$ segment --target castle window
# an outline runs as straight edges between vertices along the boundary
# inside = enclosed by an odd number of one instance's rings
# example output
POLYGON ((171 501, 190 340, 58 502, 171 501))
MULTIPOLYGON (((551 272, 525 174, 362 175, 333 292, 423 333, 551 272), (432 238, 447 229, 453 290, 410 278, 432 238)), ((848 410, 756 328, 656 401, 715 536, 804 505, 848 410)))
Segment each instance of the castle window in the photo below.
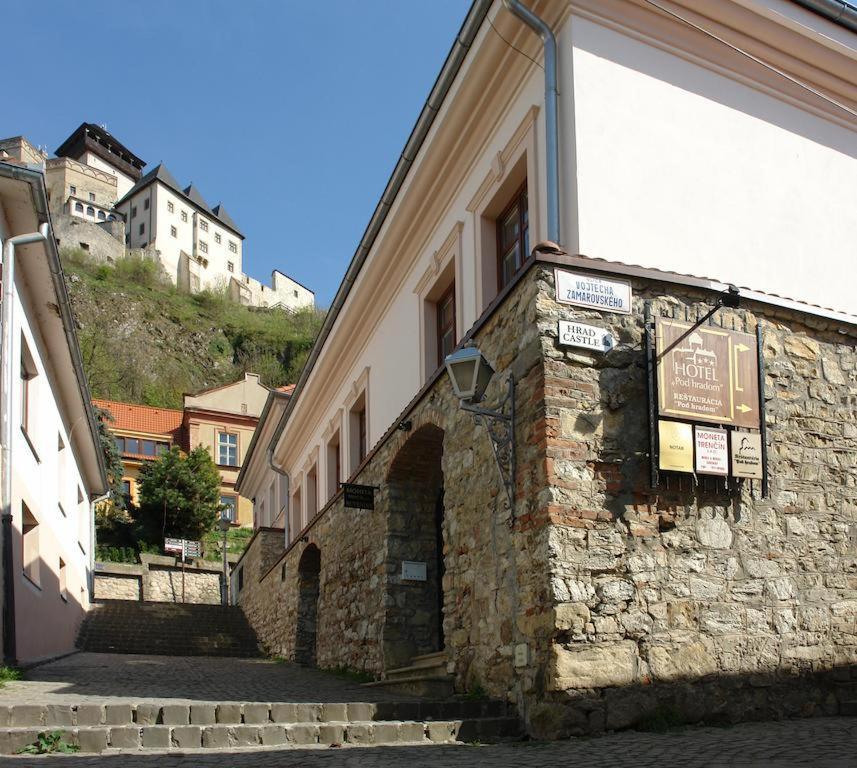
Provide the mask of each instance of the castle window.
POLYGON ((139 235, 143 235, 145 231, 145 223, 141 223, 139 226, 138 231, 139 235))
POLYGON ((216 232, 214 236, 215 242, 218 244, 220 244, 222 239, 220 233, 218 233, 216 232))
POLYGON ((96 198, 95 193, 90 192, 89 195, 89 201, 94 203, 96 198))
POLYGON ((136 206, 132 206, 131 211, 131 218, 132 218, 136 217, 137 213, 137 208, 136 206))
POLYGON ((174 225, 170 227, 170 232, 172 237, 177 237, 177 229, 174 225))
POLYGON ((229 240, 229 248, 230 252, 235 253, 237 253, 237 244, 233 241, 229 240))
POLYGON ((148 210, 150 206, 150 202, 149 198, 146 198, 144 201, 144 210, 148 210))
POLYGON ((167 209, 169 213, 173 213, 174 211, 174 204, 172 201, 168 201, 167 204, 167 209))
POLYGON ((206 242, 201 240, 199 242, 199 247, 201 252, 203 253, 207 253, 208 251, 208 247, 206 242))
POLYGON ((106 215, 104 211, 99 210, 97 213, 97 218, 100 220, 106 220, 106 215))
POLYGON ((78 212, 82 213, 84 209, 83 203, 77 202, 75 204, 75 211, 78 212))
POLYGON ((95 215, 95 211, 93 206, 87 206, 86 210, 86 214, 89 216, 93 216, 95 215))
POLYGON ((200 219, 199 222, 200 229, 203 231, 208 231, 209 227, 208 228, 208 223, 205 219, 200 219))
POLYGON ((181 221, 183 222, 187 222, 188 218, 187 213, 186 211, 182 210, 180 215, 181 217, 181 221))
POLYGON ((234 263, 230 261, 228 262, 227 263, 227 268, 230 273, 234 273, 234 263))
POLYGON ((77 192, 76 187, 75 185, 70 185, 70 195, 76 195, 77 192))
POLYGON ((525 184, 515 195, 510 203, 497 219, 497 263, 498 291, 503 289, 511 281, 529 254, 528 207, 527 188, 525 184))

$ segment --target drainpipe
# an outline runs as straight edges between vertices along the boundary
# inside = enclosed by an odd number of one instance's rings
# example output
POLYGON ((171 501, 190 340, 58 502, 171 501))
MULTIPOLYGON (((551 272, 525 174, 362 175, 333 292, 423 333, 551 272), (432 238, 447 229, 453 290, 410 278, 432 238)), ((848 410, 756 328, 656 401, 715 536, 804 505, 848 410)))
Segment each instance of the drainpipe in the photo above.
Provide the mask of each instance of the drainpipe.
POLYGON ((553 32, 546 23, 518 0, 503 0, 505 7, 537 33, 542 38, 544 47, 545 91, 545 112, 547 185, 547 230, 548 240, 561 245, 560 222, 558 130, 557 43, 553 32))
POLYGON ((0 339, 0 422, 0 519, 2 523, 3 616, 3 654, 6 665, 16 665, 15 603, 12 533, 12 486, 11 459, 13 431, 12 426, 12 397, 14 381, 14 367, 12 362, 15 285, 15 250, 17 246, 48 241, 49 223, 40 224, 38 232, 7 238, 3 245, 2 280, 2 305, 0 339))
POLYGON ((274 472, 285 478, 285 492, 284 515, 284 545, 288 546, 289 542, 290 510, 290 478, 288 473, 282 470, 274 464, 273 459, 274 448, 271 444, 267 450, 267 458, 269 466, 274 472))
POLYGON ((803 6, 854 32, 857 32, 857 8, 842 0, 797 0, 798 4, 803 6))

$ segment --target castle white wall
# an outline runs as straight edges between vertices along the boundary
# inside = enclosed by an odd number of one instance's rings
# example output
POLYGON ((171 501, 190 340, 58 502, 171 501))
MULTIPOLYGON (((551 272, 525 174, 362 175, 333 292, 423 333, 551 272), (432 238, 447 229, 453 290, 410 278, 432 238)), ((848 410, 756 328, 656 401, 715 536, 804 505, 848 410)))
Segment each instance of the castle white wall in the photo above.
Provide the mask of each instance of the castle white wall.
POLYGON ((135 184, 135 180, 105 161, 97 155, 89 151, 85 151, 78 160, 78 161, 91 167, 111 174, 116 178, 117 194, 117 200, 125 196, 135 184))

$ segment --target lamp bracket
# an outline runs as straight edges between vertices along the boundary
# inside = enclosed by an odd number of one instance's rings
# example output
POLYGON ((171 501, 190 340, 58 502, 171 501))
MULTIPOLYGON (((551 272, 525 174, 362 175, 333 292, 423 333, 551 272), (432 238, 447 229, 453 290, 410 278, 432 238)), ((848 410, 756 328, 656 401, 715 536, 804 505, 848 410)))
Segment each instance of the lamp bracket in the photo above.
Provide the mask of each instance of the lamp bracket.
POLYGON ((515 447, 515 377, 510 373, 507 382, 507 390, 497 409, 486 409, 468 402, 461 402, 461 409, 473 413, 477 424, 485 424, 490 440, 493 452, 509 503, 512 522, 515 517, 515 505, 514 501, 516 456, 515 447))

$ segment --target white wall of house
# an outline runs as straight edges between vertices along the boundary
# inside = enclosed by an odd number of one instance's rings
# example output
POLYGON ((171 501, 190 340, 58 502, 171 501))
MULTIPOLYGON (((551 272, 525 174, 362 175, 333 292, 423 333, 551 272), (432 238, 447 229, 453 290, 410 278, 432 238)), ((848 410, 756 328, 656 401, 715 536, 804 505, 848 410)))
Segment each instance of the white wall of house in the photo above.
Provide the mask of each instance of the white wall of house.
MULTIPOLYGON (((852 281, 829 279, 853 272, 857 226, 857 131, 815 105, 797 102, 788 81, 757 72, 760 82, 738 82, 748 74, 722 74, 734 61, 716 46, 706 67, 695 61, 697 40, 679 22, 658 20, 658 31, 683 46, 680 54, 636 33, 618 31, 618 21, 594 23, 592 14, 611 11, 621 20, 635 19, 640 7, 624 2, 588 3, 595 10, 575 17, 566 3, 538 3, 557 25, 560 48, 560 131, 563 243, 571 253, 701 276, 857 315, 852 281)), ((352 404, 366 391, 369 448, 384 434, 434 369, 431 305, 438 283, 455 275, 457 338, 461 339, 496 293, 495 218, 524 178, 529 191, 530 246, 546 237, 543 72, 501 43, 487 24, 483 24, 301 393, 275 451, 276 462, 291 475, 292 501, 304 524, 329 498, 326 440, 338 428, 346 448, 342 480, 354 470, 352 404)), ((539 40, 496 3, 489 13, 496 26, 533 56, 541 57, 539 40)), ((823 42, 804 39, 803 61, 823 42)), ((852 54, 857 62, 857 36, 851 36, 852 54)), ((714 13, 728 5, 705 3, 714 13)), ((770 34, 772 22, 762 20, 762 31, 770 34)))
MULTIPOLYGON (((18 271, 16 283, 12 356, 14 365, 12 471, 13 564, 18 661, 28 662, 69 652, 73 649, 79 624, 89 606, 88 580, 93 536, 89 495, 70 433, 76 426, 82 433, 87 426, 70 424, 56 395, 58 389, 57 374, 45 352, 45 342, 35 318, 39 309, 30 303, 18 271), (19 373, 22 356, 34 375, 27 383, 28 402, 26 424, 23 415, 23 383, 19 373)), ((0 240, 8 237, 4 217, 0 216, 0 240)), ((28 255, 19 247, 19 259, 28 255)))
POLYGON ((654 46, 636 36, 586 19, 576 19, 562 39, 564 95, 574 93, 575 110, 579 252, 591 256, 702 276, 857 315, 853 281, 828 279, 818 273, 821 262, 827 275, 848 274, 857 255, 857 137, 852 116, 850 127, 764 90, 758 83, 742 82, 736 74, 719 72, 708 62, 689 60, 675 51, 654 46))

